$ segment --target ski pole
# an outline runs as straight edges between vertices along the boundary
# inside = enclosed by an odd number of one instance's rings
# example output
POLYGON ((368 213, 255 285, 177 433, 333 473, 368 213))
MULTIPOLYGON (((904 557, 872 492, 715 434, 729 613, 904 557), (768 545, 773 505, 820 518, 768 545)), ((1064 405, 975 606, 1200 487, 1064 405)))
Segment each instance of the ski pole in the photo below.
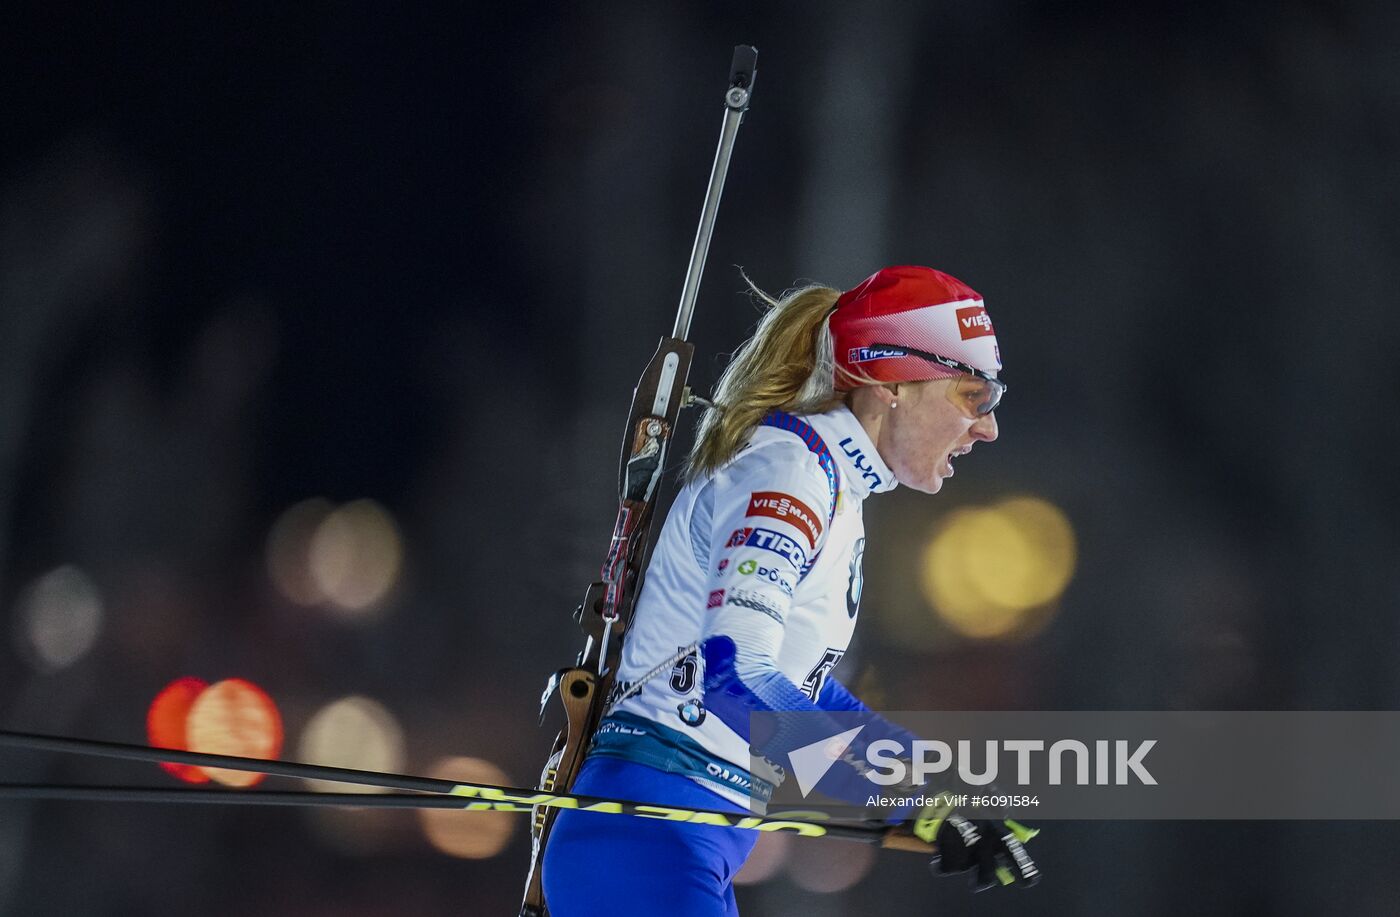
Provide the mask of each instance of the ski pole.
POLYGON ((884 824, 833 822, 829 813, 816 809, 757 815, 643 803, 626 800, 344 768, 158 748, 148 746, 16 732, 0 731, 0 746, 158 763, 169 762, 413 791, 438 795, 397 795, 264 791, 166 789, 162 788, 0 784, 0 799, 65 799, 75 801, 268 805, 309 805, 402 808, 432 808, 529 813, 537 807, 574 810, 761 831, 860 841, 888 848, 933 854, 936 848, 912 836, 892 831, 884 824))

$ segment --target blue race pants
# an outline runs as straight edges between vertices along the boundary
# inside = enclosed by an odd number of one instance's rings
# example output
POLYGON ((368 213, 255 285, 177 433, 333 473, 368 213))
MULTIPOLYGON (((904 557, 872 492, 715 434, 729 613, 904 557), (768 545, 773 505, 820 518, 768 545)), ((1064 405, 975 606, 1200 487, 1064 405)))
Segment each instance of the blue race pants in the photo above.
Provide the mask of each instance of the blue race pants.
MULTIPOLYGON (((545 850, 543 880, 548 911, 555 917, 739 917, 732 882, 757 840, 757 832, 715 826, 682 824, 649 818, 560 810, 545 850)), ((689 778, 620 759, 593 757, 587 759, 573 787, 575 793, 668 805, 748 813, 689 778)))

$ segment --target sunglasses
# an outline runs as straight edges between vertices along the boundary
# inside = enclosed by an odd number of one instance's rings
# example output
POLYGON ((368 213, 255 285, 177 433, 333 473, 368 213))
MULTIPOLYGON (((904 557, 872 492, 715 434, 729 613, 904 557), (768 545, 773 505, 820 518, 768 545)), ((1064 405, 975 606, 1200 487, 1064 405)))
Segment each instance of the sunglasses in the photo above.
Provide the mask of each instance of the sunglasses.
POLYGON ((1008 387, 1005 383, 988 373, 966 363, 940 355, 903 346, 875 343, 870 346, 874 349, 889 350, 916 357, 962 373, 948 389, 948 397, 956 405, 974 417, 987 415, 997 408, 1008 387))

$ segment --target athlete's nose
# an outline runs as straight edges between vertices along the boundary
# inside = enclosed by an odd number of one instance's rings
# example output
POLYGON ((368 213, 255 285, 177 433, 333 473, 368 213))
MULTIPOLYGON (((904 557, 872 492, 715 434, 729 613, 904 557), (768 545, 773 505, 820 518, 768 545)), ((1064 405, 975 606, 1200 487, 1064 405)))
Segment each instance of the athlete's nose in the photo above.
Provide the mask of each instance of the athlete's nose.
POLYGON ((999 427, 993 411, 979 417, 977 421, 970 427, 970 432, 976 439, 986 442, 991 442, 997 440, 999 433, 999 427))

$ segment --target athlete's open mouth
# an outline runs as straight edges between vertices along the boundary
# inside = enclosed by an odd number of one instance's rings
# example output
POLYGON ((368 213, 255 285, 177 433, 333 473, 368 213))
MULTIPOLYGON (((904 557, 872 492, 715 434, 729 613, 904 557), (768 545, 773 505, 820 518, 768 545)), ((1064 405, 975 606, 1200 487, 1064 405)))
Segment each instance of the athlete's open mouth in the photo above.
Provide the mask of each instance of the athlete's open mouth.
POLYGON ((967 446, 954 450, 946 455, 944 460, 948 470, 945 477, 950 477, 954 475, 953 458, 969 453, 972 448, 972 444, 967 445, 967 446))

